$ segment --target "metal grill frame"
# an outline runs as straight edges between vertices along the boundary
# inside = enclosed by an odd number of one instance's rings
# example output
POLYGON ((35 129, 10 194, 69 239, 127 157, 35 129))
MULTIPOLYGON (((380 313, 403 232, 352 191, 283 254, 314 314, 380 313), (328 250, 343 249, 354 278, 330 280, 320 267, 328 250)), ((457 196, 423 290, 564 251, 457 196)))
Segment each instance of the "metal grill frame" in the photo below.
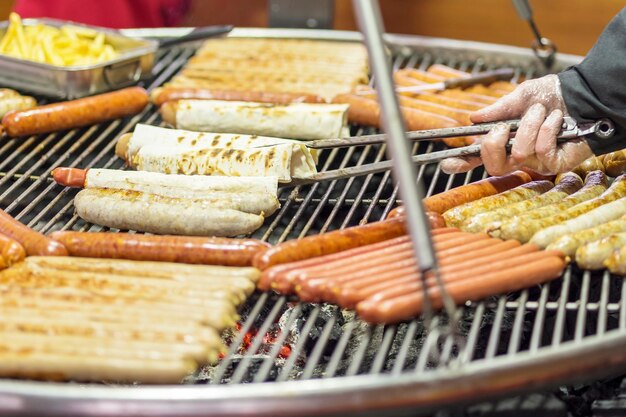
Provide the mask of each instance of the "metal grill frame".
MULTIPOLYGON (((512 301, 505 297, 468 304, 459 311, 471 309, 475 312, 465 348, 448 367, 433 367, 423 348, 412 370, 405 369, 406 354, 418 331, 418 321, 395 326, 371 326, 364 335, 353 334, 358 321, 349 322, 326 364, 323 377, 312 379, 335 319, 327 321, 297 381, 289 377, 296 360, 295 354, 286 361, 276 382, 266 382, 281 343, 280 338, 252 379, 253 384, 237 384, 243 381, 253 355, 243 356, 227 385, 219 385, 246 332, 253 326, 254 319, 263 309, 265 316, 251 349, 259 348, 262 336, 289 301, 286 297, 261 294, 247 313, 248 319, 232 341, 230 355, 216 368, 211 387, 196 385, 121 387, 0 380, 0 412, 16 414, 109 416, 138 414, 165 415, 263 415, 322 414, 418 407, 422 412, 444 404, 469 402, 613 374, 626 371, 626 286, 621 286, 620 294, 611 293, 611 276, 606 272, 598 276, 587 271, 581 273, 569 267, 558 285, 546 284, 537 291, 523 291, 512 301), (474 357, 484 312, 494 312, 484 356, 474 357), (340 359, 352 337, 359 337, 359 347, 343 377, 335 377, 340 359), (499 329, 506 311, 515 311, 507 352, 497 352, 502 335, 499 329), (393 339, 400 335, 403 341, 390 373, 381 371, 393 339), (381 336, 368 373, 360 370, 374 332, 381 336), (555 325, 550 343, 545 343, 544 318, 552 313, 555 325), (521 349, 526 314, 534 314, 530 338, 521 349), (573 335, 563 336, 568 314, 577 317, 573 335), (598 316, 595 328, 589 335, 586 327, 590 315, 598 316), (597 299, 589 300, 590 287, 600 280, 597 299), (580 287, 579 296, 569 300, 575 277, 580 287), (618 315, 616 326, 607 326, 608 317, 618 315)), ((137 122, 156 124, 160 121, 151 105, 141 114, 128 119, 63 133, 6 142, 0 148, 0 198, 9 213, 43 233, 58 229, 99 230, 72 215, 72 191, 55 185, 49 177, 50 168, 58 165, 121 168, 124 163, 112 154, 116 136, 131 130, 137 122), (21 186, 25 190, 16 196, 21 186)), ((254 236, 277 243, 287 239, 383 218, 396 203, 397 190, 392 188, 390 174, 386 173, 281 191, 282 209, 254 236), (367 187, 376 189, 371 198, 364 198, 367 187), (285 226, 283 219, 295 210, 285 226)), ((524 75, 540 74, 531 50, 506 46, 403 35, 388 35, 386 39, 397 57, 395 66, 416 66, 416 52, 421 55, 420 67, 441 62, 472 71, 505 63, 524 68, 524 75)), ((235 29, 230 36, 322 39, 340 41, 360 40, 359 33, 316 30, 235 29)), ((333 150, 323 154, 320 167, 327 169, 385 159, 384 146, 366 146, 361 149, 333 150)), ((154 88, 173 75, 194 52, 188 48, 166 52, 155 65, 156 76, 147 87, 154 88)), ((430 178, 426 194, 478 179, 479 172, 447 177, 437 168, 421 166, 417 179, 430 178)), ((126 35, 180 36, 190 29, 126 30, 126 35)), ((555 69, 559 70, 579 62, 581 57, 558 54, 555 69)), ((322 307, 316 305, 306 318, 311 327, 322 307)), ((438 341, 434 331, 423 340, 426 347, 438 341)), ((298 304, 288 319, 296 320, 303 306, 298 304)), ((421 144, 420 152, 432 152, 434 144, 421 144)), ((444 356, 453 354, 444 341, 444 356)))

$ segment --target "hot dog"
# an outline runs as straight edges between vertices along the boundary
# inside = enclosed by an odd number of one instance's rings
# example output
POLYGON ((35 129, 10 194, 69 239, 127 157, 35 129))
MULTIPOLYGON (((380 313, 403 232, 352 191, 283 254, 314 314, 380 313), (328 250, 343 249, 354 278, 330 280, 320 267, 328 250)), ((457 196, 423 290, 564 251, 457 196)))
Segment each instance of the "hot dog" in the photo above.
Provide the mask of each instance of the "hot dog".
POLYGON ((467 78, 472 75, 468 72, 460 70, 441 64, 434 64, 429 66, 426 72, 430 74, 438 76, 444 79, 459 78, 467 78))
POLYGON ((467 219, 479 213, 496 208, 503 207, 510 204, 525 200, 544 193, 555 186, 552 182, 546 181, 533 181, 495 195, 490 196, 455 207, 444 212, 443 216, 448 226, 459 227, 467 219))
POLYGON ((154 90, 151 95, 151 100, 157 107, 168 101, 173 101, 183 99, 199 99, 214 100, 237 101, 256 102, 280 104, 299 103, 323 103, 326 101, 321 97, 313 94, 301 93, 291 93, 252 91, 218 90, 204 88, 162 87, 154 90))
POLYGON ((268 249, 271 245, 262 241, 250 239, 209 238, 197 237, 167 236, 152 236, 122 233, 95 233, 64 231, 51 233, 50 238, 60 242, 64 245, 71 256, 141 260, 234 266, 250 266, 255 255, 268 249))
POLYGON ((132 87, 121 90, 66 102, 50 104, 27 110, 9 112, 3 117, 2 124, 10 137, 19 137, 65 130, 97 124, 102 122, 136 114, 142 111, 149 101, 148 93, 142 87, 132 87))
POLYGON ((31 229, 18 221, 2 210, 0 210, 0 233, 1 233, 13 239, 23 246, 27 256, 40 255, 62 256, 67 255, 67 251, 61 243, 48 238, 44 235, 31 229))
MULTIPOLYGON (((523 257, 517 258, 514 266, 510 266, 499 270, 492 270, 486 274, 474 275, 467 279, 446 283, 446 291, 454 301, 458 303, 468 300, 476 300, 488 295, 518 290, 524 288, 541 283, 559 276, 565 266, 564 260, 556 254, 542 255, 542 252, 538 252, 528 259, 523 257), (518 262, 523 258, 523 263, 518 262)), ((394 298, 385 299, 381 301, 372 297, 361 302, 357 306, 357 311, 364 320, 373 323, 394 323, 414 316, 422 312, 423 294, 418 284, 406 289, 408 293, 394 298)), ((437 288, 431 288, 429 292, 434 309, 441 308, 442 302, 440 293, 437 288)))
MULTIPOLYGON (((382 273, 401 268, 415 265, 415 260, 411 242, 379 249, 374 249, 360 255, 350 257, 351 263, 347 264, 329 260, 325 257, 319 260, 319 265, 296 269, 277 277, 276 282, 277 289, 291 291, 291 287, 285 285, 291 283, 299 296, 305 301, 317 301, 324 298, 323 294, 329 297, 327 290, 330 286, 340 286, 345 283, 365 277, 378 276, 382 273)), ((466 253, 497 244, 497 240, 487 239, 486 235, 472 235, 464 233, 450 233, 445 235, 446 239, 434 237, 433 241, 439 257, 445 264, 445 259, 454 258, 456 253, 461 252, 466 253)))
MULTIPOLYGON (((340 103, 349 104, 348 119, 352 123, 368 126, 381 127, 380 122, 380 108, 377 101, 354 94, 341 94, 333 98, 333 103, 340 103)), ((461 126, 458 122, 448 117, 415 109, 403 108, 402 111, 408 129, 412 131, 439 128, 461 126)))
POLYGON ((404 220, 400 218, 381 221, 334 231, 319 235, 305 237, 301 239, 282 243, 256 256, 253 261, 253 266, 263 270, 271 266, 334 253, 357 247, 390 239, 406 234, 404 220))
MULTIPOLYGON (((257 285, 260 290, 265 291, 269 290, 272 286, 274 282, 280 275, 288 273, 293 270, 314 266, 319 264, 318 257, 315 257, 302 260, 284 263, 269 267, 263 271, 261 278, 257 285)), ((408 242, 410 238, 407 236, 401 236, 390 239, 337 252, 325 256, 324 259, 329 262, 348 259, 355 256, 378 249, 394 246, 408 242)))
MULTIPOLYGON (((508 175, 497 177, 491 177, 458 187, 452 189, 448 191, 423 199, 424 206, 426 210, 441 214, 454 207, 486 197, 500 193, 531 181, 531 177, 526 173, 522 171, 516 171, 508 175)), ((393 209, 389 214, 387 218, 391 218, 405 214, 403 206, 393 209)))
POLYGON ((440 82, 445 80, 445 77, 440 76, 436 74, 430 73, 426 71, 410 68, 405 68, 397 71, 396 70, 396 74, 412 78, 418 81, 426 83, 435 83, 440 82))

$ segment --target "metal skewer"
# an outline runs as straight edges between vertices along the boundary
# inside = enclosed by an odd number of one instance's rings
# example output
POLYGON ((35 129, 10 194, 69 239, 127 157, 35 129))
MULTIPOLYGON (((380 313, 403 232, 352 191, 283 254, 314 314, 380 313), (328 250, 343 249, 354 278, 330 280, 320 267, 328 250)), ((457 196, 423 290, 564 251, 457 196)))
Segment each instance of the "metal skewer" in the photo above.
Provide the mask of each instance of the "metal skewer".
POLYGON ((450 328, 457 329, 455 304, 446 292, 443 286, 427 219, 421 201, 424 194, 420 183, 414 185, 417 174, 410 156, 411 152, 406 138, 403 118, 401 114, 392 79, 390 61, 386 54, 382 36, 383 30, 380 8, 377 0, 353 0, 359 26, 366 43, 381 107, 382 123, 387 134, 387 143, 393 164, 392 171, 399 188, 399 192, 403 199, 407 212, 406 220, 413 244, 414 253, 420 270, 424 294, 424 316, 426 327, 430 331, 433 312, 427 284, 428 276, 433 275, 439 287, 450 322, 450 328))

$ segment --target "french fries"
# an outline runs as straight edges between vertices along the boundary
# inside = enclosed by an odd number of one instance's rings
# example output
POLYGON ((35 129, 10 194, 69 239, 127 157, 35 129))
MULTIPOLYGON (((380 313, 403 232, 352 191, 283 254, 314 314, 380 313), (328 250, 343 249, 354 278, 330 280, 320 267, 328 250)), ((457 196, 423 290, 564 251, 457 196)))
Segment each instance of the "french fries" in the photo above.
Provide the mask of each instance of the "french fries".
POLYGON ((57 28, 40 24, 32 26, 24 26, 19 15, 12 12, 9 18, 10 24, 0 42, 0 54, 6 55, 17 58, 59 66, 73 66, 90 65, 110 60, 116 57, 118 53, 112 45, 108 43, 104 34, 90 29, 76 26, 67 25, 57 28))

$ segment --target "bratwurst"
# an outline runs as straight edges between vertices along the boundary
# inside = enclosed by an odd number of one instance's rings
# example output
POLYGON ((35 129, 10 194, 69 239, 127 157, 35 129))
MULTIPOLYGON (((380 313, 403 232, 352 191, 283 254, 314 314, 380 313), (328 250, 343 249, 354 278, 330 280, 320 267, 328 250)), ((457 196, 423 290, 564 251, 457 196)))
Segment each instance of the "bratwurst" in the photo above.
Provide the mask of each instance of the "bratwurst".
POLYGON ((227 208, 217 208, 200 199, 187 199, 167 197, 133 191, 128 191, 105 189, 88 189, 79 192, 75 198, 74 202, 78 215, 86 221, 104 226, 126 230, 133 230, 161 234, 205 236, 234 236, 251 233, 261 226, 264 218, 260 215, 247 213, 227 208))

